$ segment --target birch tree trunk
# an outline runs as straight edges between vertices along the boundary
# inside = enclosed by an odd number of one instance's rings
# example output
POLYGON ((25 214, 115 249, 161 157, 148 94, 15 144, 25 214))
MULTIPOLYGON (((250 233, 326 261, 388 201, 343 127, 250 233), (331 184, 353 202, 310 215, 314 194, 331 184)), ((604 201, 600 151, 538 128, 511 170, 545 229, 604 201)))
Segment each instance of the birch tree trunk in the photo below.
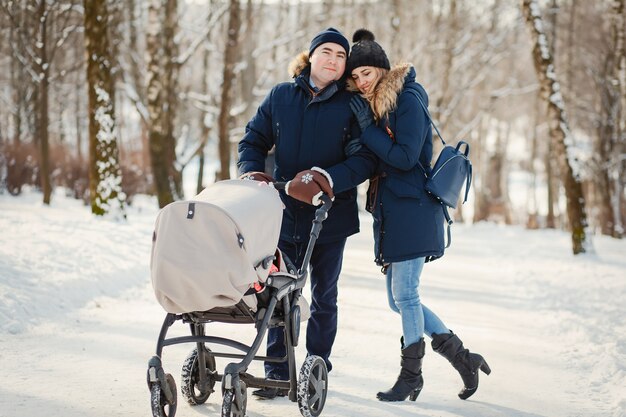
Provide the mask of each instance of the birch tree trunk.
POLYGON ((110 55, 109 38, 107 27, 108 19, 107 0, 84 0, 84 15, 85 43, 87 54, 87 72, 89 104, 89 187, 92 213, 99 215, 109 215, 125 218, 125 203, 126 197, 121 188, 122 178, 119 157, 114 107, 114 85, 111 67, 113 61, 110 55))
POLYGON ((549 51, 544 30, 539 8, 536 0, 522 0, 522 10, 531 33, 533 48, 532 52, 534 64, 547 107, 547 115, 550 136, 559 161, 562 181, 565 187, 567 212, 572 234, 572 248, 574 254, 584 253, 593 250, 588 232, 585 204, 580 177, 579 161, 571 155, 569 147, 573 145, 566 117, 559 85, 556 76, 552 57, 549 51))
POLYGON ((227 40, 225 45, 222 89, 221 98, 220 111, 218 123, 219 135, 219 148, 220 166, 219 179, 230 179, 230 156, 231 152, 230 139, 230 109, 233 102, 232 92, 233 88, 233 83, 235 76, 234 69, 236 62, 239 30, 240 26, 240 6, 238 0, 230 0, 229 19, 228 25, 227 40))

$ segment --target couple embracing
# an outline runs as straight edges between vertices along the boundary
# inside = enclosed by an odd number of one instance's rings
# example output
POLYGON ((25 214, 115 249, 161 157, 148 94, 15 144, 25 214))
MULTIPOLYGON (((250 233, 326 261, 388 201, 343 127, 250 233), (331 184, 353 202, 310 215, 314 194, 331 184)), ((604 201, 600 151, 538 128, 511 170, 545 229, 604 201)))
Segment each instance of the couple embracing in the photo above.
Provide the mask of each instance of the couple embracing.
MULTIPOLYGON (((324 358, 329 372, 332 368, 330 356, 337 330, 337 287, 347 237, 359 231, 356 185, 370 178, 367 209, 373 216, 375 261, 385 273, 388 302, 392 310, 400 314, 402 325, 400 373, 392 387, 376 395, 382 401, 415 400, 423 388, 422 362, 425 352, 425 336, 430 337, 433 350, 447 359, 462 378, 463 387, 458 395, 462 400, 470 397, 478 389, 478 371, 491 372, 482 355, 470 352, 437 315, 420 302, 419 291, 420 277, 425 263, 443 256, 444 247, 443 212, 437 200, 424 191, 424 170, 429 173, 433 150, 431 128, 426 112, 420 103, 429 103, 424 87, 417 83, 415 70, 411 64, 399 64, 392 68, 385 52, 372 33, 362 28, 353 34, 353 46, 337 29, 329 28, 315 35, 307 50, 298 55, 289 68, 294 81, 277 84, 265 98, 246 127, 246 132, 238 146, 238 168, 241 178, 270 182, 287 181, 287 188, 281 195, 285 208, 278 247, 299 267, 308 241, 308 233, 320 195, 325 192, 335 200, 313 252, 310 264, 311 316, 308 322, 306 340, 307 353, 324 358), (275 166, 272 175, 265 173, 265 160, 272 147, 275 153, 275 166)), ((286 353, 282 328, 271 328, 268 335, 267 356, 284 357, 286 353)), ((265 362, 266 378, 281 380, 289 380, 287 363, 265 362)), ((256 396, 269 399, 287 394, 278 388, 266 388, 253 392, 256 396)))

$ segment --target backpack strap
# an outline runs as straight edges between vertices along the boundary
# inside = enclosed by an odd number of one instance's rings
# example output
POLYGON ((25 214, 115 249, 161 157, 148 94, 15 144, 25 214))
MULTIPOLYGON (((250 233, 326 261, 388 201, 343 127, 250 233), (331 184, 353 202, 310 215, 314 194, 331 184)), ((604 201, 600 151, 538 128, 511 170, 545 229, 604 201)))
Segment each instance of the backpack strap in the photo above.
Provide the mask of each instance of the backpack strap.
MULTIPOLYGON (((426 106, 421 98, 419 93, 415 90, 411 88, 408 88, 404 90, 414 95, 418 100, 428 119, 430 123, 434 128, 442 143, 445 148, 446 144, 443 138, 438 129, 434 123, 426 106)), ((426 177, 428 177, 427 171, 422 165, 418 159, 418 164, 421 169, 426 177)))
POLYGON ((441 203, 441 204, 447 224, 447 240, 448 242, 445 247, 447 249, 451 244, 451 226, 453 223, 453 221, 449 215, 447 206, 445 204, 441 203))
POLYGON ((468 165, 468 175, 467 175, 465 191, 464 202, 466 202, 468 197, 469 190, 471 185, 472 177, 472 167, 471 163, 469 164, 468 165))
POLYGON ((433 120, 427 108, 421 98, 419 93, 415 90, 411 88, 406 88, 408 89, 404 90, 410 92, 415 95, 424 110, 429 121, 435 130, 441 141, 444 147, 445 145, 446 147, 446 143, 443 138, 433 120))

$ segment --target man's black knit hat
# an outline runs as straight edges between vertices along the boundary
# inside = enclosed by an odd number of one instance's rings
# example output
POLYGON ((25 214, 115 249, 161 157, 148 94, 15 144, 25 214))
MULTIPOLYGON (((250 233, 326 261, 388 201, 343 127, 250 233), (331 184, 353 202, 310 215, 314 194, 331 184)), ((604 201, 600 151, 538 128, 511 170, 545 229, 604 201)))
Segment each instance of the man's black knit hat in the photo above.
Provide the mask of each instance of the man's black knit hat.
POLYGON ((350 52, 350 47, 348 39, 339 31, 335 28, 329 27, 316 35, 311 42, 309 50, 309 57, 311 56, 316 48, 322 44, 330 42, 331 43, 335 43, 341 46, 345 49, 346 55, 350 52))
POLYGON ((346 74, 350 74, 354 69, 363 66, 370 66, 390 70, 390 64, 385 52, 381 46, 375 41, 375 37, 373 33, 365 29, 358 29, 353 35, 353 42, 352 51, 349 56, 347 63, 346 74))

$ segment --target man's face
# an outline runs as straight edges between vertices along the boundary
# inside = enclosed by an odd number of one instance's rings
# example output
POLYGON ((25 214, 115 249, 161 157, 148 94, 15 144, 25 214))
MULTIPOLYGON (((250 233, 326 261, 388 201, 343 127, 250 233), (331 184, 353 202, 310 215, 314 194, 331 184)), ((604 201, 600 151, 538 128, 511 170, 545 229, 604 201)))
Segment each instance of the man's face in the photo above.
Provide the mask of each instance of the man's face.
POLYGON ((344 48, 338 44, 329 42, 319 45, 310 57, 311 67, 311 77, 316 86, 321 89, 325 87, 332 82, 341 78, 345 70, 346 62, 346 52, 344 48))

